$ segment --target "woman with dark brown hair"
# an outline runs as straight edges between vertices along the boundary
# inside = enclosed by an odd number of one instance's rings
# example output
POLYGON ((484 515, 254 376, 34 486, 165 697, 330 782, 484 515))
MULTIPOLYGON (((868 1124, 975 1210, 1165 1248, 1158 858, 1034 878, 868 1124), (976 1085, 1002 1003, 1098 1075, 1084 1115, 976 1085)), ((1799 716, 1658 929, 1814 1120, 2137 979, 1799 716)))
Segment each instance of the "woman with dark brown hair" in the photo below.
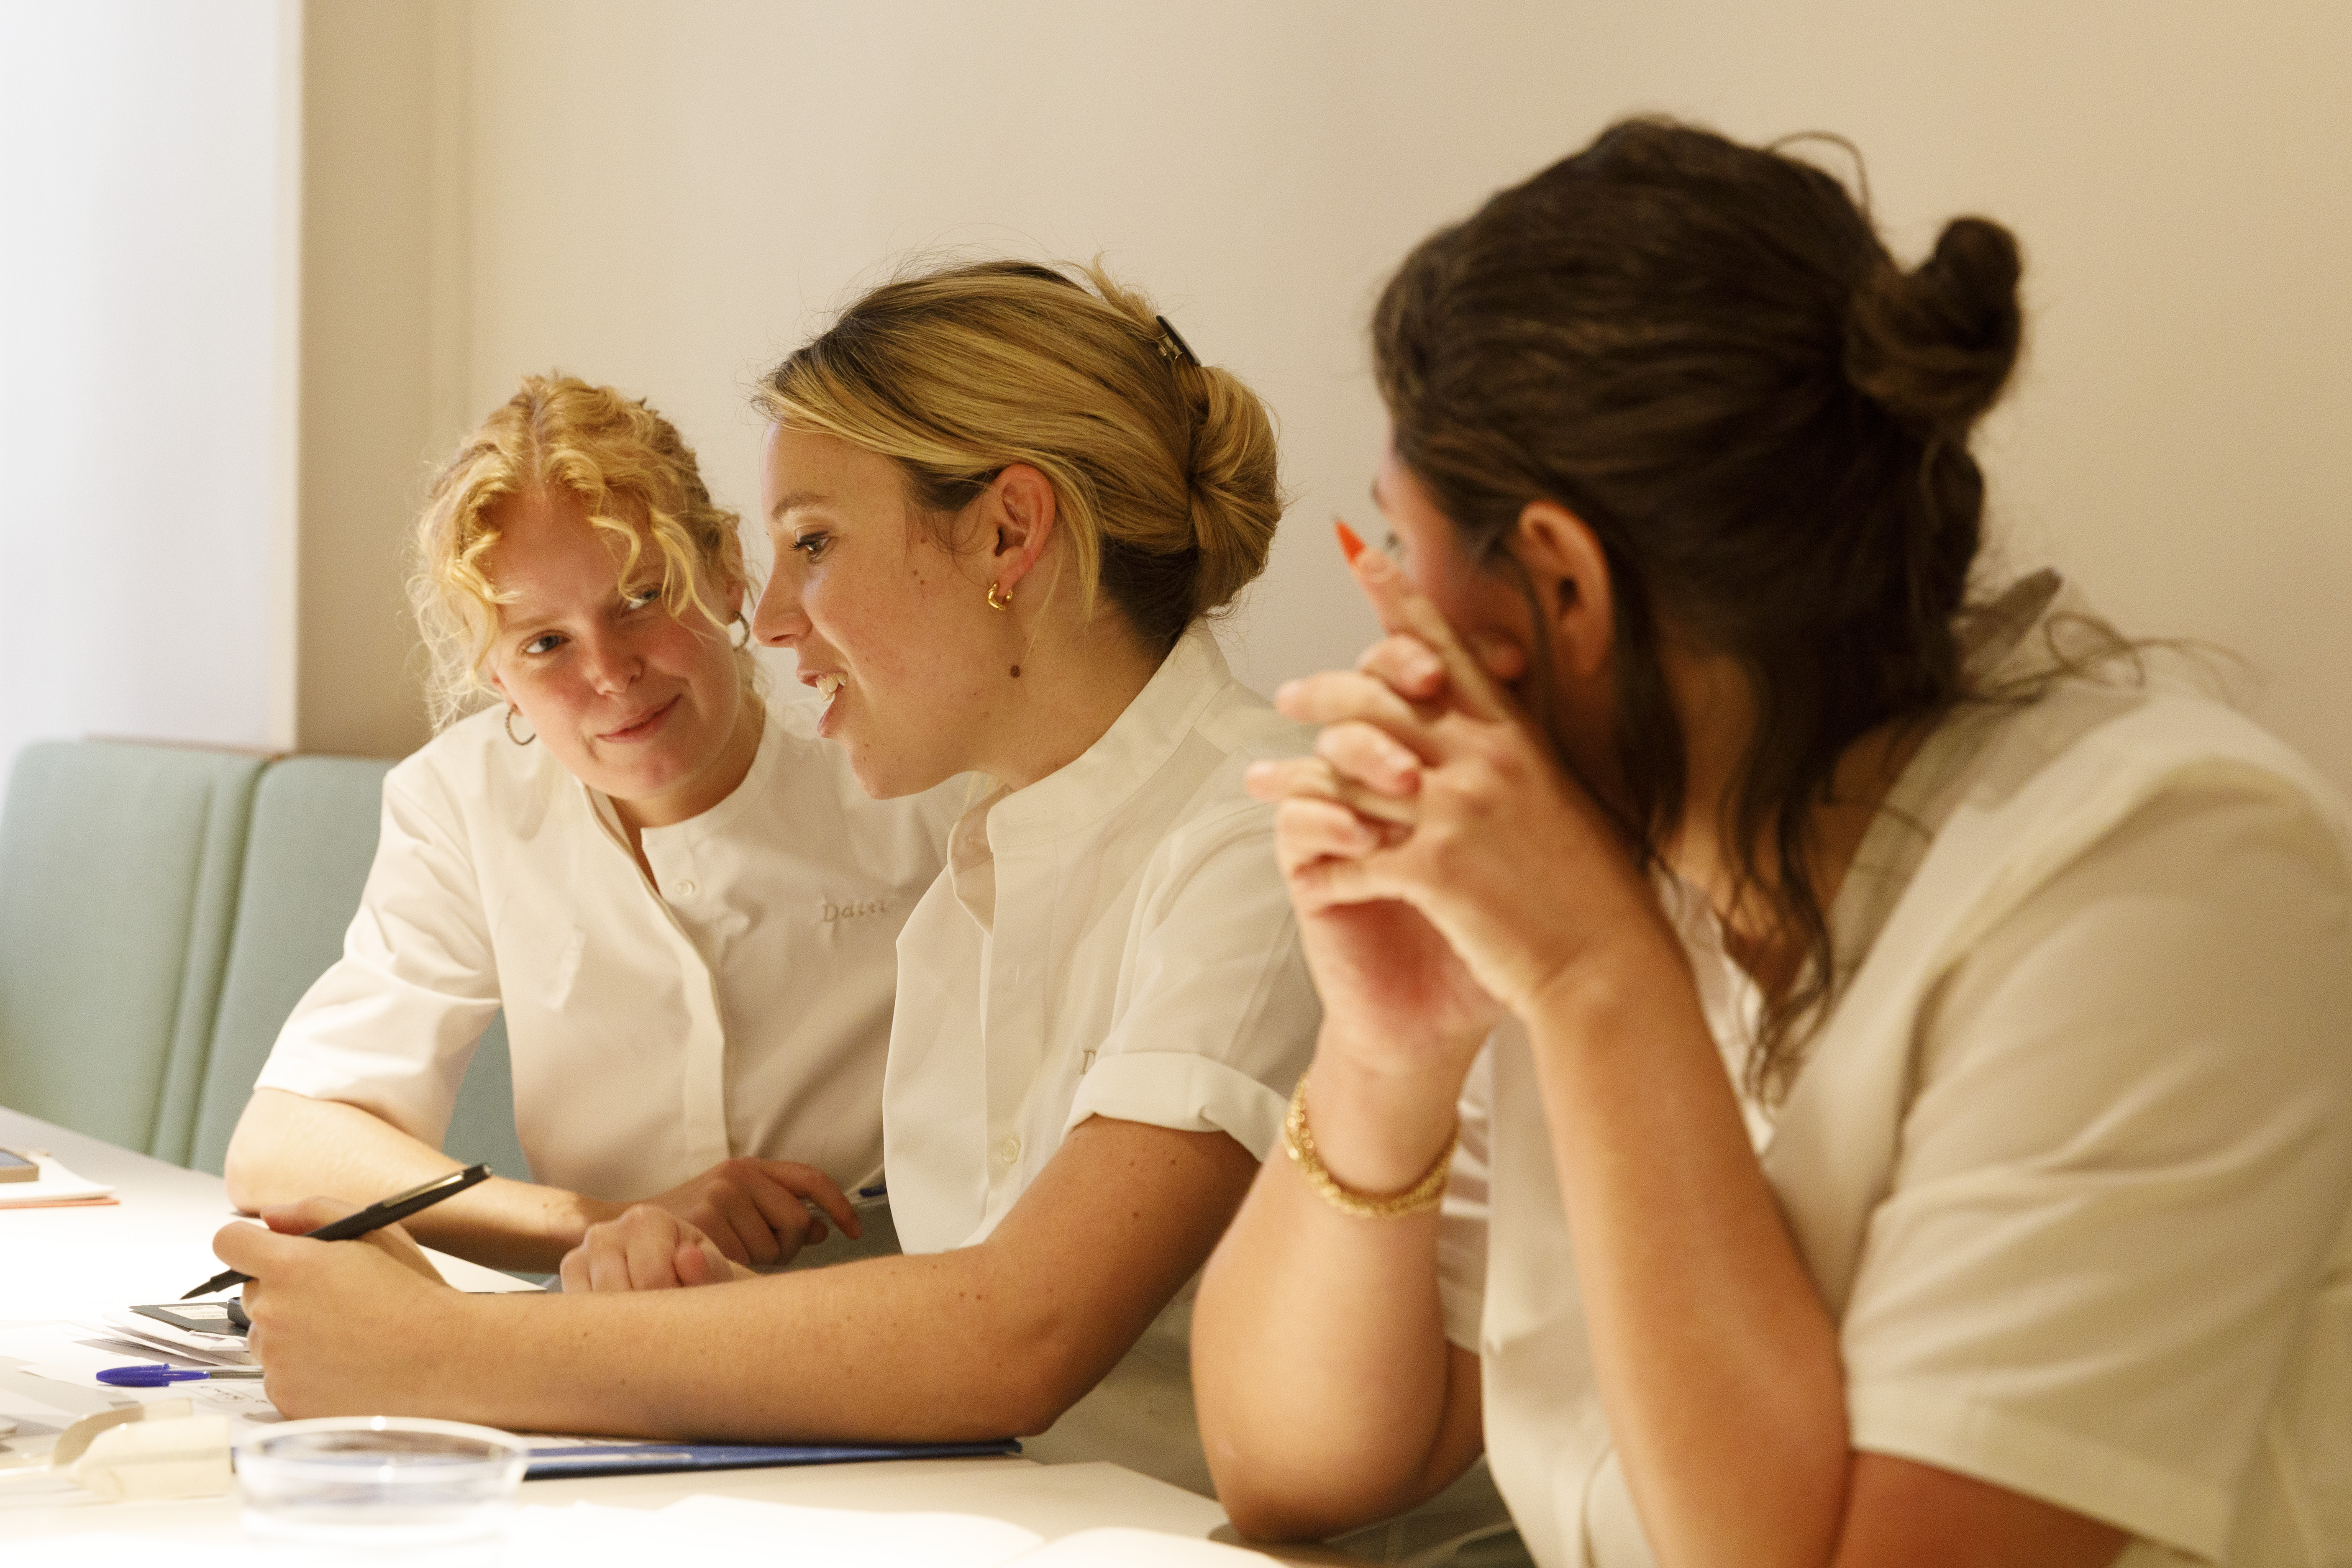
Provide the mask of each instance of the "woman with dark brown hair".
POLYGON ((2016 244, 1994 223, 1962 217, 1906 272, 1839 183, 1811 164, 1685 126, 1634 121, 1425 241, 1387 288, 1373 334, 1392 435, 1375 490, 1402 552, 1353 563, 1389 633, 1357 666, 1286 687, 1282 710, 1323 727, 1315 754, 1255 769, 1327 1013, 1286 1131, 1205 1276, 1193 1336, 1202 1428, 1228 1511, 1255 1535, 1328 1534, 1415 1505, 1486 1453, 1528 1548, 1541 1563, 2319 1563, 2352 1551, 2352 837, 2341 801, 2284 746, 2221 706, 2137 679, 2131 648, 2064 607, 2051 576, 1973 594, 1985 493, 1969 433, 2008 381, 2021 337, 2016 244))

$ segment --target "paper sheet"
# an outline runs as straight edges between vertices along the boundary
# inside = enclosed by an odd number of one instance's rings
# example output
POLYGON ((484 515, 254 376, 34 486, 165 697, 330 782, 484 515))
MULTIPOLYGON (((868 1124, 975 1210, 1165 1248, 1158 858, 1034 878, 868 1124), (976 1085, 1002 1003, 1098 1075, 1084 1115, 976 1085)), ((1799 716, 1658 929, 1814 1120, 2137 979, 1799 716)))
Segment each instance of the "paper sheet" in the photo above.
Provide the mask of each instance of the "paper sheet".
MULTIPOLYGON (((1004 1521, 973 1515, 830 1510, 702 1495, 652 1511, 579 1502, 567 1508, 525 1507, 516 1511, 500 1538, 477 1548, 436 1548, 430 1561, 505 1568, 560 1563, 569 1568, 642 1568, 646 1562, 769 1563, 786 1542, 794 1568, 999 1568, 1033 1563, 1044 1568, 1264 1568, 1269 1560, 1258 1553, 1194 1539, 1131 1529, 1089 1530, 1045 1545, 1036 1534, 1004 1521)), ((26 1543, 12 1552, 9 1568, 151 1568, 159 1559, 156 1539, 100 1532, 26 1543)), ((253 1546, 185 1543, 169 1547, 173 1568, 253 1568, 253 1546)), ((272 1563, 347 1562, 326 1549, 272 1547, 272 1563)))
POLYGON ((76 1176, 52 1156, 42 1151, 28 1149, 18 1151, 34 1160, 41 1173, 35 1181, 0 1184, 0 1209, 87 1204, 113 1204, 113 1187, 76 1176))
POLYGON ((104 1313, 100 1324, 90 1326, 93 1335, 157 1347, 158 1356, 150 1359, 169 1359, 178 1365, 250 1367, 257 1364, 246 1348, 243 1335, 212 1334, 191 1331, 126 1310, 104 1313))
MULTIPOLYGON (((47 1359, 25 1365, 19 1370, 31 1375, 111 1394, 141 1396, 159 1392, 138 1388, 118 1388, 98 1383, 95 1373, 103 1368, 153 1362, 163 1359, 159 1353, 133 1351, 129 1355, 100 1340, 75 1341, 51 1350, 47 1359)), ((258 1379, 243 1378, 233 1380, 192 1380, 167 1384, 163 1392, 197 1398, 201 1407, 219 1413, 268 1412, 274 1415, 258 1379)))
POLYGON ((43 1455, 54 1443, 58 1433, 79 1417, 131 1404, 178 1398, 190 1400, 197 1412, 226 1416, 236 1436, 256 1425, 273 1424, 283 1418, 269 1403, 258 1380, 184 1382, 156 1389, 120 1388, 97 1384, 94 1373, 105 1367, 178 1358, 132 1344, 109 1344, 109 1335, 81 1323, 56 1321, 18 1325, 0 1331, 0 1422, 15 1421, 16 1431, 0 1434, 0 1454, 43 1455))
POLYGON ((76 1349, 76 1341, 84 1332, 69 1322, 22 1324, 0 1331, 0 1414, 41 1424, 72 1419, 121 1404, 132 1391, 102 1388, 89 1375, 57 1377, 33 1371, 35 1367, 90 1357, 89 1371, 100 1365, 122 1364, 120 1360, 97 1359, 97 1352, 76 1349))

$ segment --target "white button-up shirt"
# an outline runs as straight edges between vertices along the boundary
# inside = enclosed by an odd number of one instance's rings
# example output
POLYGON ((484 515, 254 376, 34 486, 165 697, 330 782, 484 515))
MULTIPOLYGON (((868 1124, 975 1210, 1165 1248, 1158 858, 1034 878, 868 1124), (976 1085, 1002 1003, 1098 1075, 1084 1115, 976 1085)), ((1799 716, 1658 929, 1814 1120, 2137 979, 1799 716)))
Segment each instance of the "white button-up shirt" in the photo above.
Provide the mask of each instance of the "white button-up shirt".
MULTIPOLYGON (((1839 1334, 1853 1446, 1977 1477, 2116 1524, 2135 1537, 2116 1568, 2205 1562, 2297 1567, 2344 1562, 2352 1546, 2352 829, 2340 800, 2284 747, 2213 703, 2068 681, 2035 704, 1963 709, 1922 747, 1873 825, 1832 911, 1832 935, 1857 964, 1781 1105, 1748 1108, 1764 1169, 1839 1334)), ((1471 1079, 1439 1256, 1449 1338, 1482 1352, 1486 1454, 1536 1561, 1549 1568, 1634 1568, 1654 1561, 1601 1412, 1532 1058, 1515 1026, 1500 1033, 1471 1079)), ((1758 1002, 1695 897, 1677 911, 1715 1033, 1734 1059, 1743 1055, 1758 1002)))
POLYGON ((612 1201, 650 1196, 736 1154, 793 1159, 821 1167, 846 1188, 873 1182, 882 1163, 881 1093, 899 929, 941 865, 948 826, 969 789, 961 779, 905 802, 869 802, 836 748, 816 738, 808 704, 774 699, 746 780, 721 803, 688 821, 642 832, 650 883, 631 855, 609 802, 579 783, 541 746, 512 746, 495 709, 456 724, 387 775, 380 846, 341 959, 314 984, 288 1022, 257 1084, 357 1105, 437 1147, 477 1040, 503 1004, 512 1055, 518 1133, 536 1180, 612 1201))
POLYGON ((1223 1131, 1262 1160, 1277 1138, 1290 1091, 1309 1058, 1320 1014, 1272 849, 1273 810, 1245 795, 1241 777, 1251 760, 1305 752, 1311 738, 1233 679, 1209 632, 1195 626, 1109 730, 1076 761, 1030 787, 982 798, 954 826, 948 868, 922 899, 899 937, 900 979, 884 1093, 889 1183, 900 1242, 910 1254, 970 1245, 987 1236, 1059 1148, 1068 1129, 1095 1115, 1191 1131, 1223 1131))
MULTIPOLYGON (((1241 778, 1252 760, 1306 752, 1313 738, 1233 679, 1209 632, 1194 626, 1118 720, 1076 762, 1024 790, 982 798, 955 824, 947 869, 921 900, 899 938, 899 984, 884 1095, 889 1181, 899 1239, 908 1253, 945 1250, 985 1238, 1060 1147, 1068 1130, 1092 1116, 1230 1135, 1261 1161, 1276 1142, 1291 1090, 1309 1058, 1321 1016, 1272 847, 1273 808, 1247 797, 1241 778)), ((1024 1449, 1045 1461, 1107 1459, 1212 1496, 1188 1377, 1192 1286, 1186 1286, 1103 1381, 1024 1449)))

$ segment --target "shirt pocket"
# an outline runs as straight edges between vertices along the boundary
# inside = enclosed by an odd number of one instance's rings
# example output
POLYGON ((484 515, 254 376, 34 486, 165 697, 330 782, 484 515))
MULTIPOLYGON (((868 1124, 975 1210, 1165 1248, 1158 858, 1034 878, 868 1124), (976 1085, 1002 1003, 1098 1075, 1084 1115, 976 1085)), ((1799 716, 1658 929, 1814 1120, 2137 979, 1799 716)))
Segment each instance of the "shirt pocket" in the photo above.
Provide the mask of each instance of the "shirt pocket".
POLYGON ((589 927, 579 912, 555 897, 539 897, 526 904, 513 900, 499 912, 491 935, 500 997, 507 1011, 510 1034, 524 1017, 540 1017, 564 1005, 577 988, 588 945, 589 927))
POLYGON ((543 1005, 551 1013, 562 1012, 572 996, 580 970, 587 937, 585 928, 574 927, 557 953, 549 973, 543 1005))

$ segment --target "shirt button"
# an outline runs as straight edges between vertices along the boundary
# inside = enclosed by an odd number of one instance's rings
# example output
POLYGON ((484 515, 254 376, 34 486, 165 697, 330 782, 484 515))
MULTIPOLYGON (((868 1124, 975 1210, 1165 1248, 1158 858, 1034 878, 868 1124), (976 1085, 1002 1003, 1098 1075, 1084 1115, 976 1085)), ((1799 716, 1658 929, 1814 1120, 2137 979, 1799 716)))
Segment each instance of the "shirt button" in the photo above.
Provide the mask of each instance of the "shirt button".
POLYGON ((1007 1136, 1001 1144, 998 1152, 1001 1163, 1009 1166, 1015 1163, 1020 1156, 1022 1145, 1018 1137, 1007 1136))
POLYGON ((677 885, 679 892, 682 896, 693 896, 697 890, 697 884, 691 880, 685 880, 677 885))

